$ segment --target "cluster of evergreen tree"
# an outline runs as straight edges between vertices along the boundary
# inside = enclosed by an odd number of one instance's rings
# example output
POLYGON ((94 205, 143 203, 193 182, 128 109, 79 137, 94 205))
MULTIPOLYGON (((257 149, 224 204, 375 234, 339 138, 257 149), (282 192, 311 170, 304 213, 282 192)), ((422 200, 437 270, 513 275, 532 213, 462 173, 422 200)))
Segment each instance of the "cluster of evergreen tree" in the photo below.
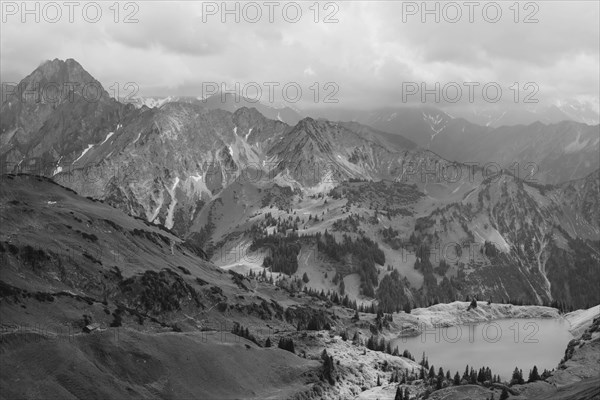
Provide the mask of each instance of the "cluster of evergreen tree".
MULTIPOLYGON (((416 361, 412 355, 409 351, 405 349, 402 354, 400 353, 397 346, 392 349, 391 346, 391 341, 387 341, 382 337, 378 337, 371 335, 365 344, 365 348, 375 351, 383 352, 395 356, 399 357, 403 357, 416 361)), ((352 340, 358 342, 360 345, 360 341, 357 335, 355 335, 355 339, 352 340)))
POLYGON ((400 279, 400 275, 398 271, 394 269, 390 274, 385 276, 380 283, 376 293, 376 297, 378 301, 378 308, 385 312, 391 313, 400 311, 409 301, 405 294, 405 288, 408 282, 404 282, 400 279))
POLYGON ((426 362, 421 368, 419 374, 419 379, 423 380, 430 386, 438 390, 443 387, 453 385, 457 386, 463 384, 464 381, 468 384, 479 385, 483 385, 487 383, 499 383, 500 379, 499 375, 494 375, 489 367, 483 367, 476 371, 471 367, 467 366, 462 376, 457 371, 452 378, 450 371, 446 371, 444 375, 444 369, 440 367, 436 373, 434 365, 429 366, 426 362))
MULTIPOLYGON (((254 224, 245 232, 254 238, 259 238, 269 236, 266 228, 275 227, 274 234, 280 234, 285 235, 290 229, 293 233, 297 232, 299 224, 305 223, 298 215, 295 219, 292 215, 285 217, 279 216, 277 219, 272 216, 271 212, 264 214, 264 220, 254 224)), ((287 211, 291 213, 291 210, 287 211)))
POLYGON ((297 331, 309 330, 316 331, 327 330, 331 330, 331 325, 326 319, 324 314, 319 314, 315 313, 310 315, 308 321, 300 319, 297 324, 297 331))
POLYGON ((398 385, 397 390, 395 395, 394 400, 408 400, 410 399, 409 390, 405 386, 404 390, 401 385, 398 385))
POLYGON ((250 278, 256 279, 260 281, 267 282, 271 284, 273 284, 274 283, 272 273, 267 276, 267 269, 265 268, 260 272, 256 273, 251 270, 248 273, 247 277, 250 278))
POLYGON ((323 253, 335 261, 341 262, 345 261, 345 257, 350 254, 356 260, 357 270, 361 278, 361 288, 364 295, 371 297, 375 296, 374 288, 378 286, 378 272, 375 263, 384 265, 385 261, 385 255, 376 242, 364 236, 354 240, 349 235, 344 235, 342 243, 338 243, 333 235, 329 234, 326 229, 323 235, 317 233, 316 237, 317 239, 318 251, 323 253))
POLYGON ((249 340, 260 346, 260 345, 254 336, 252 335, 247 327, 244 327, 237 322, 234 322, 234 324, 231 333, 249 340))
POLYGON ((528 380, 527 382, 529 383, 534 382, 540 380, 544 380, 550 376, 551 375, 550 371, 549 371, 545 369, 541 375, 540 375, 538 371, 537 366, 534 365, 533 369, 529 372, 528 380))
POLYGON ((464 383, 476 385, 487 385, 493 383, 500 383, 500 376, 493 374, 489 367, 482 367, 477 371, 472 367, 466 366, 465 370, 461 376, 458 371, 453 376, 449 370, 445 372, 441 367, 436 371, 434 366, 429 364, 424 352, 419 363, 421 366, 418 377, 434 390, 438 390, 444 387, 454 385, 455 387, 464 383))
POLYGON ((273 272, 281 272, 290 275, 294 274, 297 270, 298 266, 298 256, 301 247, 297 239, 297 235, 288 235, 287 237, 267 236, 255 239, 250 246, 250 251, 254 251, 260 248, 268 247, 271 254, 265 257, 263 261, 263 266, 273 272))
POLYGON ((345 218, 336 220, 333 224, 331 228, 335 231, 344 232, 349 232, 356 233, 360 231, 360 221, 364 221, 364 217, 360 216, 357 214, 353 214, 345 218))
MULTIPOLYGON (((543 305, 549 307, 555 308, 559 310, 561 313, 565 313, 569 312, 574 311, 574 306, 566 302, 557 300, 555 299, 556 300, 548 301, 544 301, 543 305)), ((591 308, 589 307, 584 307, 587 308, 591 308)))
POLYGON ((553 246, 546 265, 547 276, 550 282, 561 282, 551 286, 552 298, 564 300, 561 311, 570 311, 574 308, 589 308, 594 305, 600 303, 600 293, 597 289, 597 283, 600 279, 600 264, 597 259, 598 249, 600 245, 600 241, 586 240, 578 238, 568 240, 569 249, 553 246))
POLYGON ((283 337, 279 339, 278 348, 289 351, 290 352, 295 354, 294 344, 293 339, 283 337))
MULTIPOLYGON (((534 382, 540 380, 544 380, 551 376, 551 372, 545 369, 540 376, 539 372, 536 365, 529 371, 529 375, 527 381, 529 383, 534 382)), ((511 385, 520 384, 524 384, 525 382, 522 370, 515 367, 512 376, 510 383, 511 385)))
POLYGON ((336 291, 332 291, 328 290, 326 293, 324 290, 319 291, 315 289, 308 287, 304 286, 303 291, 305 293, 312 297, 318 298, 325 301, 331 301, 332 303, 356 310, 357 308, 357 304, 355 300, 350 300, 347 294, 343 295, 338 294, 336 291))

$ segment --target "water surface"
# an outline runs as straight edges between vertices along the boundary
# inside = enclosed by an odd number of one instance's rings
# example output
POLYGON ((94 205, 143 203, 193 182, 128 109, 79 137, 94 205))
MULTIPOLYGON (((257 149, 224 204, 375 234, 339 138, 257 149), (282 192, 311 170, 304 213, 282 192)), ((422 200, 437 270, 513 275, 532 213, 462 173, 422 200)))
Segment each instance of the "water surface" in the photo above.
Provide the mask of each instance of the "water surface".
POLYGON ((499 374, 502 379, 511 379, 513 368, 518 367, 523 370, 524 379, 527 380, 529 371, 535 364, 541 374, 543 370, 556 368, 563 356, 568 343, 573 337, 568 330, 570 326, 568 322, 562 319, 506 319, 493 321, 486 323, 469 324, 443 328, 430 328, 419 336, 393 340, 392 347, 397 346, 401 353, 406 348, 415 358, 418 363, 424 351, 429 360, 429 364, 435 366, 436 374, 440 365, 445 371, 449 368, 453 377, 456 370, 462 375, 467 364, 477 369, 481 367, 490 367, 493 374, 499 374))

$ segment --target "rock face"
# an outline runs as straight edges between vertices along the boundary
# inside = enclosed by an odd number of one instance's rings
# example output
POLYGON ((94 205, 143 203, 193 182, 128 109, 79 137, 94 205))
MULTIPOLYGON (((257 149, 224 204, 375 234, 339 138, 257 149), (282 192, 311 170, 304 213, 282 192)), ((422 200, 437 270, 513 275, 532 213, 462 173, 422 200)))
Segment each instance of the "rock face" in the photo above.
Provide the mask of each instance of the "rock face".
POLYGON ((61 162, 72 162, 91 143, 101 142, 133 108, 125 106, 110 97, 101 85, 74 60, 70 59, 64 61, 56 59, 44 63, 21 81, 17 87, 4 94, 6 98, 1 107, 2 121, 0 127, 0 159, 4 171, 13 171, 18 166, 23 171, 50 175, 61 162))
POLYGON ((592 378, 597 378, 600 374, 600 315, 597 314, 592 323, 578 339, 574 339, 569 343, 565 352, 565 356, 559 365, 558 369, 548 381, 558 387, 592 378))
POLYGON ((393 147, 384 139, 385 135, 374 132, 366 139, 354 130, 364 133, 368 129, 357 125, 347 127, 305 119, 294 128, 280 121, 267 119, 255 109, 235 108, 231 112, 218 109, 212 101, 167 102, 159 108, 125 106, 110 98, 101 86, 74 60, 55 60, 42 65, 19 84, 29 89, 34 83, 55 83, 60 86, 73 82, 82 87, 99 87, 100 95, 93 101, 79 92, 57 104, 40 101, 28 101, 22 96, 12 95, 3 105, 2 145, 0 152, 4 170, 34 172, 50 176, 83 194, 106 199, 116 206, 130 213, 175 229, 179 234, 185 234, 201 206, 249 170, 257 170, 274 179, 289 179, 302 186, 316 186, 333 174, 344 180, 349 177, 374 178, 396 175, 405 159, 419 158, 440 159, 433 154, 409 153, 402 147, 415 148, 411 141, 394 139, 393 147))
MULTIPOLYGON (((600 167, 600 161, 597 156, 600 149, 600 131, 596 117, 592 125, 571 120, 567 117, 546 119, 540 114, 532 114, 526 118, 508 120, 504 123, 481 126, 460 118, 455 118, 440 110, 427 106, 422 107, 388 108, 368 112, 364 111, 340 112, 324 111, 322 115, 327 119, 346 121, 355 121, 383 131, 401 135, 447 159, 460 162, 475 162, 480 164, 494 163, 503 167, 520 170, 520 176, 529 176, 536 179, 541 183, 562 183, 570 180, 582 178, 600 167)), ((555 110, 553 116, 560 115, 561 111, 555 110)), ((506 116, 506 109, 500 114, 506 116)))

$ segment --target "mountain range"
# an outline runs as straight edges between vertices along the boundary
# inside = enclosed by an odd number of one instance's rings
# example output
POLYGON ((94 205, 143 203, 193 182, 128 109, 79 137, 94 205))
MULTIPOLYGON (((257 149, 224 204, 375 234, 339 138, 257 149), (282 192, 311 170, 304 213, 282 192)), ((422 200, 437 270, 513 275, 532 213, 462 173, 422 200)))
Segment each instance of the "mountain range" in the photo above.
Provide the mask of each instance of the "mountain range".
MULTIPOLYGON (((461 314, 465 297, 480 305, 475 315, 522 312, 536 318, 583 307, 568 317, 579 322, 577 343, 570 343, 560 368, 547 378, 562 388, 536 382, 517 388, 532 398, 559 398, 564 393, 587 397, 598 380, 587 372, 597 370, 598 322, 591 305, 600 304, 600 211, 599 126, 568 120, 558 111, 548 112, 553 118, 513 125, 473 122, 429 106, 358 111, 323 109, 307 113, 288 107, 279 108, 219 94, 206 99, 189 97, 139 98, 133 102, 117 101, 76 60, 54 60, 39 65, 0 106, 0 158, 2 177, 0 252, 3 264, 0 279, 2 370, 2 385, 12 397, 82 397, 351 398, 403 373, 413 394, 424 397, 430 390, 417 376, 422 366, 409 354, 367 349, 368 337, 397 333, 408 321, 418 334, 419 316, 449 306, 460 320, 472 316, 461 314)), ((432 395, 457 399, 464 395, 485 399, 502 385, 465 385, 445 387, 432 395)))
MULTIPOLYGON (((32 172, 49 177, 83 195, 99 199, 131 215, 165 226, 182 238, 192 238, 212 257, 222 257, 233 249, 245 248, 262 235, 260 218, 272 217, 274 226, 292 228, 294 234, 310 237, 334 230, 338 242, 346 235, 371 238, 384 250, 386 262, 411 279, 405 294, 416 303, 447 300, 476 291, 483 295, 539 302, 562 301, 578 306, 600 301, 592 295, 573 290, 579 282, 598 277, 598 268, 582 268, 580 264, 598 258, 598 127, 569 121, 546 125, 539 122, 524 126, 482 127, 430 107, 393 109, 333 116, 329 119, 305 117, 289 124, 273 117, 275 110, 268 107, 249 108, 227 101, 221 105, 216 97, 207 100, 173 98, 156 107, 125 105, 113 99, 103 89, 93 102, 82 92, 54 103, 38 102, 13 94, 3 103, 0 159, 6 172, 32 172), (418 249, 477 245, 490 242, 497 251, 451 263, 448 270, 418 270, 413 264, 424 261, 418 249), (361 200, 351 201, 348 194, 355 193, 361 200), (396 197, 402 192, 413 193, 407 198, 396 197), (576 276, 570 272, 581 269, 586 272, 576 276), (388 181, 391 186, 379 187, 377 183, 388 181), (318 216, 307 225, 306 217, 318 216)), ((78 82, 81 87, 101 85, 74 60, 52 60, 41 65, 19 84, 29 88, 36 82, 78 82)), ((311 269, 332 267, 350 281, 361 274, 356 260, 344 267, 342 261, 320 253, 311 269)), ((257 261, 235 266, 243 272, 262 269, 262 254, 257 261)), ((321 286, 336 290, 331 276, 321 286)), ((379 281, 388 273, 380 260, 379 273, 379 281)), ((434 255, 429 258, 435 269, 442 260, 434 255)), ((364 287, 353 295, 362 300, 364 287)), ((232 267, 221 259, 212 259, 218 264, 232 267)))

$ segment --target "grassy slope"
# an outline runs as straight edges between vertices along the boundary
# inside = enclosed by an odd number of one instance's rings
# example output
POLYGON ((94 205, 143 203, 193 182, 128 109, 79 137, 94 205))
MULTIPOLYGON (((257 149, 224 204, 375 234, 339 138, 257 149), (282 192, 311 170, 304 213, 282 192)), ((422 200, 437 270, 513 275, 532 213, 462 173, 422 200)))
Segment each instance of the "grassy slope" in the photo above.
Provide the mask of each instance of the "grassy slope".
POLYGON ((181 240, 165 231, 130 217, 104 204, 83 198, 47 180, 27 176, 3 177, 0 201, 3 251, 0 280, 11 286, 29 291, 30 295, 14 296, 5 292, 0 297, 0 398, 270 398, 280 398, 305 389, 304 385, 320 364, 277 349, 264 349, 228 333, 225 341, 218 333, 212 336, 198 332, 200 328, 224 326, 227 333, 233 320, 239 320, 247 326, 270 327, 282 331, 293 329, 281 320, 265 321, 236 309, 221 313, 214 307, 220 300, 236 307, 254 306, 256 302, 288 299, 284 294, 272 287, 259 287, 260 292, 239 288, 228 274, 199 258, 181 244, 181 240), (141 326, 132 315, 124 313, 122 328, 108 328, 118 304, 124 299, 118 284, 109 279, 114 266, 119 267, 124 279, 149 271, 172 270, 200 294, 200 307, 183 304, 181 310, 153 315, 159 323, 146 319, 141 326), (28 245, 55 257, 34 266, 23 261, 24 248, 28 245), (84 313, 102 326, 103 332, 81 334, 84 313), (68 292, 83 296, 90 301, 66 295, 53 295, 51 301, 41 301, 32 296, 37 291, 48 293, 68 292), (223 297, 211 297, 209 289, 216 287, 223 291, 223 297), (171 327, 175 324, 187 332, 173 333, 171 327), (9 253, 9 244, 20 250, 16 255, 9 253), (142 230, 149 235, 132 235, 134 229, 142 230), (206 282, 202 285, 196 282, 196 277, 206 282), (185 273, 177 267, 184 267, 190 274, 185 273), (97 238, 88 239, 81 232, 97 238), (84 256, 90 254, 96 261, 84 256))
POLYGON ((179 334, 175 333, 150 334, 129 330, 123 330, 117 335, 109 331, 65 337, 44 336, 32 333, 4 334, 0 346, 2 354, 0 365, 3 372, 0 379, 1 397, 6 399, 29 398, 61 399, 80 398, 163 398, 170 399, 193 398, 213 399, 248 398, 283 398, 302 389, 302 385, 315 378, 304 375, 319 363, 306 360, 279 349, 262 349, 247 341, 231 335, 222 341, 220 337, 196 333, 179 334))

